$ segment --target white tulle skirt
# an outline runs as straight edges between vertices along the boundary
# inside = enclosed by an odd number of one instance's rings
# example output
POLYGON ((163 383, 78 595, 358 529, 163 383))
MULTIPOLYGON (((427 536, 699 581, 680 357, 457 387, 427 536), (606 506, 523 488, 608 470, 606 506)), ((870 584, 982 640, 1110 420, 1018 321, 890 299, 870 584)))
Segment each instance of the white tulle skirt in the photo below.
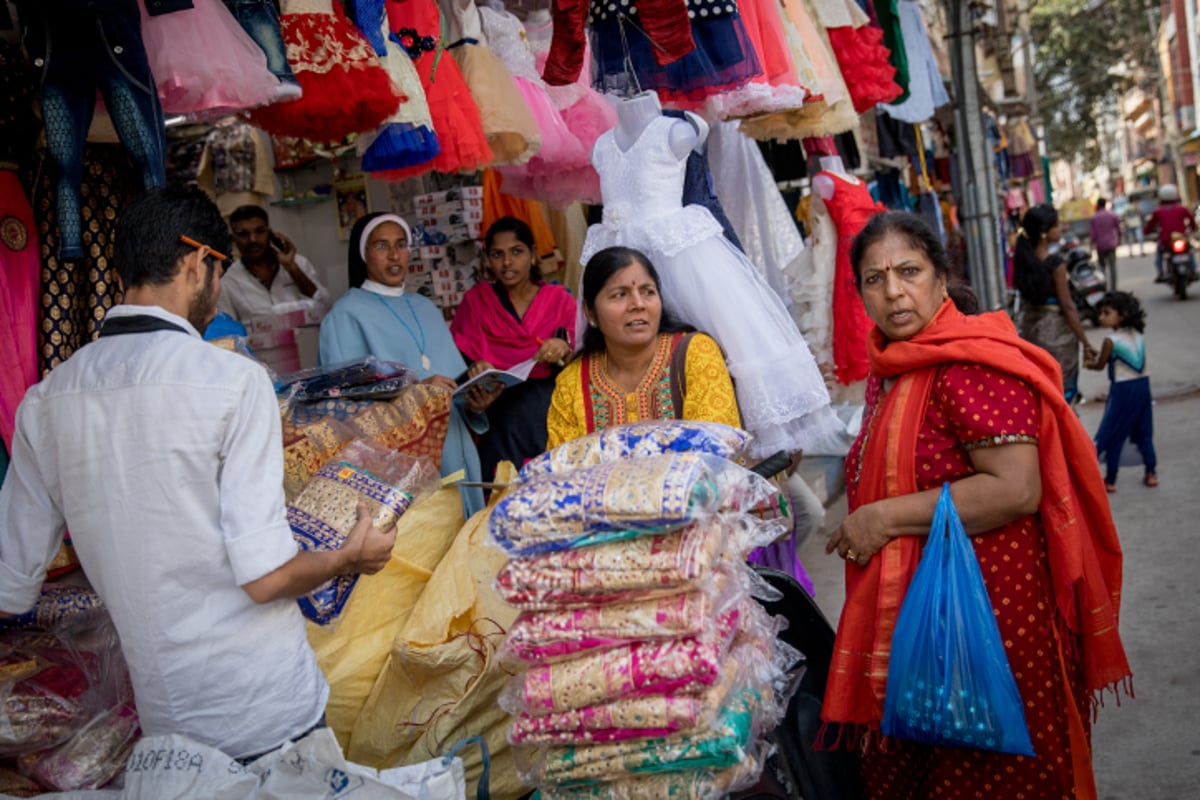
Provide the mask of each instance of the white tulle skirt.
POLYGON ((829 394, 814 358, 783 303, 748 259, 722 236, 720 225, 705 208, 692 205, 653 219, 610 220, 590 226, 581 259, 584 264, 598 251, 610 246, 632 247, 645 253, 661 277, 664 308, 678 319, 712 336, 722 347, 734 383, 744 427, 755 436, 749 454, 763 458, 781 450, 791 453, 806 449, 843 427, 830 407, 829 394))

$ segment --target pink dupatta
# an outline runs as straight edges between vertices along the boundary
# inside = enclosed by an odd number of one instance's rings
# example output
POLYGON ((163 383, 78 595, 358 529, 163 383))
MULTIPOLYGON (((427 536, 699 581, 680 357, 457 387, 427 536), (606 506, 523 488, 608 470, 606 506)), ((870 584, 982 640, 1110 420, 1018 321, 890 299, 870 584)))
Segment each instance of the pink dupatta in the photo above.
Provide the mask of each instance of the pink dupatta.
MULTIPOLYGON (((561 285, 542 284, 520 322, 503 305, 494 287, 487 283, 480 283, 467 292, 450 326, 457 347, 471 362, 483 360, 500 369, 507 369, 534 356, 544 341, 552 337, 558 328, 566 328, 569 344, 574 345, 572 338, 576 317, 576 301, 561 285)), ((547 364, 538 364, 530 375, 533 380, 551 375, 547 364)))

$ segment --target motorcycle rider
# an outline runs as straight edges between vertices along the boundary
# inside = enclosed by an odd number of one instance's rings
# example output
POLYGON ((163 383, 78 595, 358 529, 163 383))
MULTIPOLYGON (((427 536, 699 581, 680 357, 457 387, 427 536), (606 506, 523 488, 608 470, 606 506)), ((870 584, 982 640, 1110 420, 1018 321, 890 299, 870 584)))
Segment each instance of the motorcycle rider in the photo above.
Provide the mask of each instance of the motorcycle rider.
MULTIPOLYGON (((1173 184, 1164 184, 1158 190, 1159 205, 1145 223, 1144 232, 1148 235, 1158 232, 1158 245, 1155 264, 1156 274, 1155 283, 1168 282, 1164 272, 1164 256, 1170 252, 1172 237, 1176 232, 1188 238, 1197 231, 1197 222, 1191 211, 1180 203, 1178 188, 1173 184)), ((1189 254, 1193 275, 1196 268, 1195 257, 1189 248, 1189 254)))

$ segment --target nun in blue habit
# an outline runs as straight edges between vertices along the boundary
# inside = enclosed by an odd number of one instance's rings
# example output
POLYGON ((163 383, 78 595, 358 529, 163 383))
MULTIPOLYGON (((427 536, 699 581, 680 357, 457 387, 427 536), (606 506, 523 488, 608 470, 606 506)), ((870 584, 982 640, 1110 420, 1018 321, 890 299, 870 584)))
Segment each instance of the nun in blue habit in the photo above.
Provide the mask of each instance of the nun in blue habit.
MULTIPOLYGON (((409 256, 410 228, 403 218, 392 214, 371 213, 354 225, 349 241, 349 289, 332 308, 321 324, 319 359, 322 366, 370 356, 407 365, 424 382, 454 389, 456 379, 468 371, 468 366, 458 350, 440 309, 428 299, 405 288, 409 256)), ((481 481, 480 460, 470 431, 481 434, 489 430, 485 409, 499 395, 476 384, 463 402, 453 401, 441 467, 443 477, 464 469, 467 481, 481 481)), ((461 488, 465 519, 485 507, 482 488, 461 488)), ((479 361, 469 369, 473 375, 491 366, 479 361)))

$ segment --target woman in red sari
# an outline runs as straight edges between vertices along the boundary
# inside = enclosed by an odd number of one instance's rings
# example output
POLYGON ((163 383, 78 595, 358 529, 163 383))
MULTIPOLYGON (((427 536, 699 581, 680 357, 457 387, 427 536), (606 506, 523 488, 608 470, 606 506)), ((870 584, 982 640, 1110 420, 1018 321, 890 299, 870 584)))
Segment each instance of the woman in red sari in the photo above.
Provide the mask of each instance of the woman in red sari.
POLYGON ((562 286, 545 284, 535 260, 537 253, 531 228, 523 221, 504 216, 490 226, 485 237, 484 260, 495 282, 481 282, 466 293, 450 327, 458 348, 470 362, 484 361, 503 371, 532 358, 538 362, 527 381, 504 390, 488 409, 490 430, 480 438, 478 446, 484 480, 491 480, 500 461, 512 461, 518 468, 528 459, 545 451, 547 438, 547 414, 554 388, 554 370, 573 353, 570 335, 575 326, 576 302, 562 286))
POLYGON ((937 798, 1096 798, 1089 740, 1093 703, 1104 689, 1129 690, 1131 675, 1117 629, 1122 557, 1092 442, 1062 396, 1060 367, 1045 351, 1023 341, 1002 312, 968 316, 975 304, 969 290, 948 284, 949 262, 940 240, 918 217, 890 212, 874 218, 855 240, 851 260, 866 309, 876 326, 869 339, 870 373, 863 430, 846 459, 850 515, 831 537, 826 549, 845 558, 847 591, 823 708, 823 719, 862 743, 862 776, 867 797, 885 800, 937 798), (1022 700, 1036 758, 959 748, 937 747, 879 736, 892 635, 903 598, 917 564, 945 480, 972 541, 1022 700))

